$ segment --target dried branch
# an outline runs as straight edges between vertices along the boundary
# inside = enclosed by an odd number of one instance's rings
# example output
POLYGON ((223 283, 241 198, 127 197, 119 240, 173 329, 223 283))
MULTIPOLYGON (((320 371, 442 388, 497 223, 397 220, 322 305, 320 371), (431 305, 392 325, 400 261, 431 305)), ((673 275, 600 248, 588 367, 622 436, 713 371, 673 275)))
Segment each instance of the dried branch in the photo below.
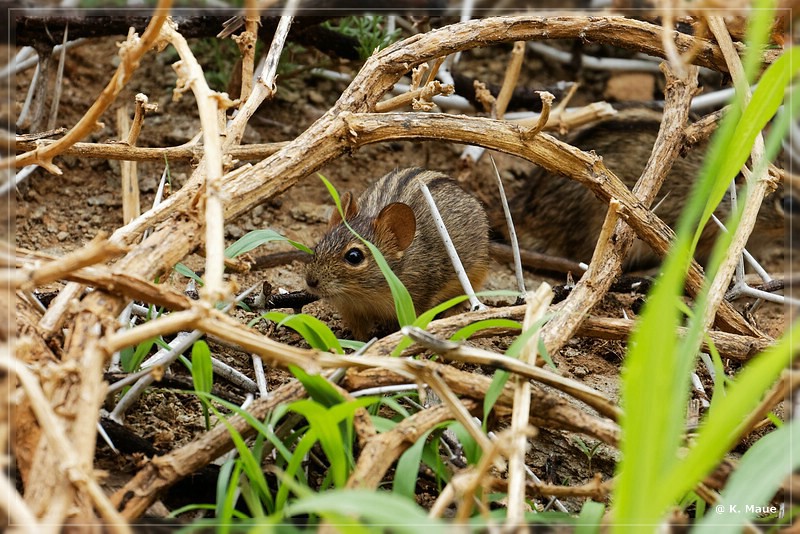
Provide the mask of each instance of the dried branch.
MULTIPOLYGON (((17 269, 7 279, 11 281, 14 288, 31 288, 49 283, 58 280, 83 267, 110 260, 122 254, 127 251, 127 247, 122 247, 109 243, 103 234, 98 234, 92 241, 82 248, 69 253, 58 259, 43 265, 24 263, 25 257, 17 257, 17 266, 24 265, 23 269, 17 269)), ((18 249, 18 253, 26 253, 18 249)))
MULTIPOLYGON (((560 349, 572 336, 589 311, 604 295, 621 272, 621 265, 634 242, 634 231, 625 223, 617 223, 617 205, 612 202, 589 267, 568 298, 561 313, 545 326, 543 338, 549 351, 554 352, 560 349), (613 230, 613 235, 602 235, 613 230)), ((646 207, 652 204, 679 151, 683 128, 688 118, 689 103, 697 87, 697 68, 690 68, 686 78, 681 79, 675 78, 670 69, 664 64, 664 71, 668 81, 664 117, 653 151, 643 174, 632 191, 646 207)), ((695 292, 700 288, 691 288, 695 292)))
MULTIPOLYGON (((724 298, 728 286, 750 235, 754 227, 762 201, 770 185, 765 158, 763 137, 760 132, 755 138, 750 157, 755 174, 748 178, 748 193, 741 219, 735 231, 725 258, 716 273, 708 291, 708 300, 703 310, 703 323, 706 328, 713 322, 713 314, 724 298)), ((738 92, 743 95, 742 105, 746 106, 750 99, 750 91, 740 59, 735 50, 726 26, 722 17, 708 17, 708 25, 721 47, 738 92)))
MULTIPOLYGON (((14 161, 17 168, 32 164, 38 164, 55 174, 61 174, 60 169, 52 163, 52 159, 64 150, 93 131, 96 123, 102 114, 114 101, 137 67, 142 56, 155 45, 160 37, 161 28, 167 17, 172 0, 159 0, 155 13, 141 38, 134 34, 129 35, 128 39, 120 48, 120 55, 122 60, 114 75, 105 88, 90 108, 73 128, 63 137, 51 145, 17 156, 14 161)), ((12 163, 8 159, 0 160, 0 168, 6 168, 12 163)))
MULTIPOLYGON (((508 457, 508 511, 505 521, 506 527, 510 529, 524 525, 525 509, 525 458, 528 448, 528 438, 531 432, 528 421, 531 410, 530 397, 531 383, 518 375, 513 380, 514 397, 510 431, 511 433, 508 457)), ((523 348, 519 358, 521 363, 532 366, 536 364, 540 330, 535 324, 546 312, 553 297, 553 292, 548 284, 542 283, 535 293, 527 295, 526 311, 523 323, 523 332, 533 328, 537 328, 537 332, 530 337, 523 348)))
POLYGON ((181 59, 173 65, 178 75, 176 95, 190 88, 195 96, 202 126, 204 149, 204 182, 205 248, 206 252, 205 273, 205 284, 202 290, 202 296, 211 304, 225 299, 229 295, 223 279, 225 242, 224 237, 224 210, 221 195, 222 163, 222 144, 220 139, 218 113, 234 104, 225 95, 214 92, 208 86, 203 71, 184 37, 177 31, 173 22, 169 19, 163 29, 164 39, 170 42, 177 51, 181 59))
POLYGON ((226 141, 224 145, 226 150, 231 147, 240 144, 246 124, 261 104, 267 99, 272 98, 276 90, 275 81, 277 67, 284 44, 293 20, 292 12, 281 17, 268 53, 266 62, 254 88, 245 102, 240 108, 237 115, 228 129, 226 141))
MULTIPOLYGON (((74 443, 64 432, 47 398, 32 373, 17 360, 13 360, 6 356, 0 358, 0 366, 17 377, 24 390, 49 446, 58 454, 58 472, 65 474, 62 480, 67 481, 87 494, 108 525, 112 532, 123 533, 131 532, 128 525, 111 504, 92 474, 93 457, 87 461, 79 456, 80 450, 73 447, 74 443)), ((37 508, 53 506, 52 502, 43 503, 36 500, 37 508)), ((43 520, 51 519, 58 516, 48 511, 43 520)), ((62 524, 62 517, 55 524, 62 524)), ((28 502, 31 495, 26 495, 28 502)))
POLYGON ((509 102, 516 86, 524 57, 525 49, 525 41, 516 41, 512 49, 511 57, 506 68, 503 82, 499 93, 494 102, 492 113, 493 118, 502 119, 504 116, 509 102))
MULTIPOLYGON (((87 143, 79 142, 62 151, 59 155, 66 156, 75 156, 83 158, 93 158, 117 160, 142 161, 163 161, 167 159, 171 161, 197 161, 204 155, 204 148, 202 144, 186 145, 159 148, 155 147, 138 147, 117 143, 87 143)), ((260 160, 277 152, 286 146, 289 142, 274 142, 276 143, 254 144, 230 147, 225 150, 224 155, 239 160, 260 160)), ((58 142, 53 140, 26 141, 20 140, 18 135, 16 143, 16 150, 30 151, 46 147, 58 142)))

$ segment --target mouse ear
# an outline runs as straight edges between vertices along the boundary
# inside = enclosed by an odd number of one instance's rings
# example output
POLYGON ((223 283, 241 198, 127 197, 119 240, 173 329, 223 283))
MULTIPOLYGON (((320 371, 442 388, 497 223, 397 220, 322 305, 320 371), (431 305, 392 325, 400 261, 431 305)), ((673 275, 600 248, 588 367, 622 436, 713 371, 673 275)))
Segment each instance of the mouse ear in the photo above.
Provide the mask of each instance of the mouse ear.
POLYGON ((375 225, 376 233, 379 237, 385 233, 393 236, 400 251, 404 251, 411 243, 414 237, 416 228, 416 219, 413 211, 407 204, 396 202, 384 207, 380 212, 375 220, 375 225))
MULTIPOLYGON (((342 209, 345 215, 346 220, 350 221, 358 214, 358 208, 357 201, 353 198, 350 192, 345 192, 340 198, 342 209)), ((328 224, 328 229, 331 229, 342 222, 342 220, 338 209, 334 209, 328 224)))

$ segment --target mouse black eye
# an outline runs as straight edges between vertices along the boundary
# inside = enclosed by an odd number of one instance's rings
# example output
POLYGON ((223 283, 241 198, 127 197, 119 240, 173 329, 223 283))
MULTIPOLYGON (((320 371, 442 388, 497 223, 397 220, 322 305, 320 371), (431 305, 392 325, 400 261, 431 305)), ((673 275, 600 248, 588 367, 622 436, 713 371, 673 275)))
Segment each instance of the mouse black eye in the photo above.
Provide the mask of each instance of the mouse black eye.
POLYGON ((794 215, 800 212, 800 203, 797 198, 790 195, 785 195, 782 200, 782 206, 784 213, 790 214, 794 215))
POLYGON ((352 265, 358 265, 363 262, 364 258, 364 254, 362 250, 354 247, 350 249, 345 253, 344 257, 345 261, 352 265))

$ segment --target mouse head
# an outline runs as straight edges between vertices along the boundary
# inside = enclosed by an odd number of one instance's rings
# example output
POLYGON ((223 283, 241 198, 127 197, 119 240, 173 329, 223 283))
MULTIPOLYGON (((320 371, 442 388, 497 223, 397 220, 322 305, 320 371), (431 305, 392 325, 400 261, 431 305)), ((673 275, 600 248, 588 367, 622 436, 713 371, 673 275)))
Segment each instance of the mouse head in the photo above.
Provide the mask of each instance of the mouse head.
MULTIPOLYGON (((388 288, 384 277, 367 246, 344 225, 339 210, 335 210, 330 218, 327 231, 315 248, 313 257, 306 269, 306 282, 310 292, 324 298, 334 298, 338 295, 348 294, 352 298, 371 298, 365 291, 388 288)), ((416 218, 412 209, 407 204, 398 202, 388 204, 375 215, 360 212, 357 202, 348 192, 340 198, 345 219, 352 229, 379 249, 395 273, 400 275, 403 255, 413 241, 416 229, 416 218)))

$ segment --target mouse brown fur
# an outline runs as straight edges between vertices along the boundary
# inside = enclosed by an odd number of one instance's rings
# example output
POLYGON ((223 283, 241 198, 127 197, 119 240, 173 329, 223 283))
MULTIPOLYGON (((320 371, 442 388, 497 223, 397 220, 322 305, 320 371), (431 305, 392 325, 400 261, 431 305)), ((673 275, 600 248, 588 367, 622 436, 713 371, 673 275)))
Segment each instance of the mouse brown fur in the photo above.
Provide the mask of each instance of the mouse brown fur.
MULTIPOLYGON (((538 168, 526 178, 525 191, 511 200, 511 209, 521 247, 551 255, 589 263, 607 211, 607 205, 595 197, 591 191, 577 182, 538 168)), ((565 141, 585 151, 592 150, 603 159, 603 163, 629 187, 633 187, 645 168, 657 136, 662 114, 651 110, 633 108, 577 132, 565 141)), ((700 171, 706 147, 697 147, 676 160, 654 203, 654 212, 674 229, 681 211, 685 205, 700 171)), ((785 215, 782 208, 782 193, 780 189, 765 198, 748 248, 751 252, 782 239, 785 234, 785 215)), ((644 242, 636 240, 623 266, 625 270, 648 268, 658 264, 659 259, 644 242)), ((697 248, 696 258, 703 264, 708 258, 719 230, 712 221, 706 227, 697 248)), ((727 194, 714 214, 724 222, 730 211, 730 200, 727 194)), ((505 234, 505 221, 493 214, 493 226, 505 234)))
MULTIPOLYGON (((417 181, 422 181, 428 186, 473 287, 478 290, 488 271, 488 222, 486 214, 480 203, 445 174, 419 168, 408 168, 391 172, 379 179, 356 200, 347 192, 341 198, 346 220, 357 233, 378 247, 389 265, 408 290, 413 300, 416 312, 420 313, 463 292, 417 181)), ((374 329, 397 325, 395 306, 388 284, 368 249, 342 222, 338 211, 334 211, 325 234, 316 246, 305 276, 309 292, 330 302, 338 311, 357 339, 365 339, 374 329)))

